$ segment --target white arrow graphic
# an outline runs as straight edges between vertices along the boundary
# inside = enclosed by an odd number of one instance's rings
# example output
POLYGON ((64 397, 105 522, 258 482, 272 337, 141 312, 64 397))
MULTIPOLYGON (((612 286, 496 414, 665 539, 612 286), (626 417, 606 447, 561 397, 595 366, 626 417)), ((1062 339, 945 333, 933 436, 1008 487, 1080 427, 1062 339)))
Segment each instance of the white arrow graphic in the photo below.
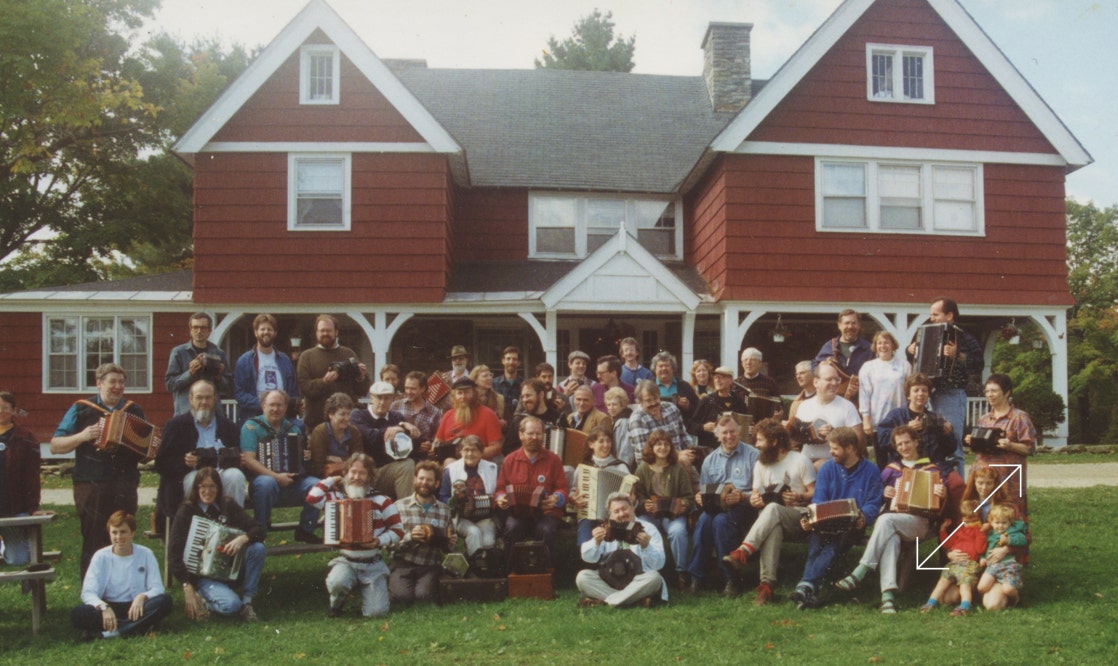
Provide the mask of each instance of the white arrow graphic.
MULTIPOLYGON (((976 508, 974 513, 977 513, 983 505, 990 501, 991 497, 1016 474, 1020 474, 1022 466, 1019 464, 990 464, 989 467, 1010 467, 1015 468, 1006 477, 976 508)), ((921 562, 917 556, 917 570, 943 570, 947 567, 923 567, 942 547, 942 542, 921 562)), ((945 542, 951 538, 963 525, 961 522, 944 541, 945 542)), ((1019 487, 1019 496, 1023 496, 1023 482, 1019 487)), ((916 552, 919 553, 919 536, 916 539, 916 552)))

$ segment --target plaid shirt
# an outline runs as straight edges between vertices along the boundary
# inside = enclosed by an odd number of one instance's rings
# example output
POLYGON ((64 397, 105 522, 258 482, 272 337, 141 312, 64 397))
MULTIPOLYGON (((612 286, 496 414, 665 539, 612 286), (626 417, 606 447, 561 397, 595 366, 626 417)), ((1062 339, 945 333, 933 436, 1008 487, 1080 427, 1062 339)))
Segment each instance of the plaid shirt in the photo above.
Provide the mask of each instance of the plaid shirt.
POLYGON ((446 536, 451 522, 451 514, 449 506, 433 497, 435 504, 428 509, 423 507, 414 494, 397 501, 395 505, 401 517, 404 536, 399 548, 394 556, 394 560, 418 566, 440 566, 446 553, 445 540, 440 540, 445 545, 441 548, 417 542, 411 541, 411 529, 419 525, 425 524, 433 526, 436 535, 446 536))
POLYGON ((661 402, 660 407, 662 419, 657 419, 639 407, 634 408, 633 412, 629 419, 628 432, 629 442, 634 452, 639 456, 652 432, 662 430, 668 433, 674 446, 678 450, 682 450, 692 447, 692 442, 685 426, 681 412, 675 405, 667 402, 661 402))
POLYGON ((401 399, 391 403, 390 410, 402 414, 406 421, 416 426, 421 431, 421 441, 433 441, 442 417, 442 410, 425 400, 421 409, 415 410, 406 399, 401 399))

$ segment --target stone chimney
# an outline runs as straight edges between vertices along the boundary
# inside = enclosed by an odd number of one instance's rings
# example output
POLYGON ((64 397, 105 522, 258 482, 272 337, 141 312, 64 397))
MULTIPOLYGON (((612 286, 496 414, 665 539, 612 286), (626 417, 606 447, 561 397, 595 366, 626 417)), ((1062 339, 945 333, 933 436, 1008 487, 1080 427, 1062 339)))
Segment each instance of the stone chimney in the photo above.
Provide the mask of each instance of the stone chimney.
POLYGON ((702 41, 704 56, 703 74, 714 111, 722 112, 736 112, 741 110, 751 98, 751 70, 750 35, 753 23, 735 23, 711 22, 702 41))

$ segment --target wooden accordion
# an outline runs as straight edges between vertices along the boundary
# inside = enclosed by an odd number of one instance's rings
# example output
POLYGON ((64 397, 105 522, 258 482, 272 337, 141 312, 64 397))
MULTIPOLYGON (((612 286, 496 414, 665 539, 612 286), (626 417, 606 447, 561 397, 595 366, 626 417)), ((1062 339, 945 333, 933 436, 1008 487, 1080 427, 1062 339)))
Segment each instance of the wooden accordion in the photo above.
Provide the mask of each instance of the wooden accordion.
POLYGON ((989 428, 975 427, 970 434, 970 440, 968 445, 973 452, 987 454, 998 452, 998 441, 1006 436, 1004 430, 997 428, 989 428))
POLYGON ((914 365, 914 372, 922 373, 931 378, 943 377, 949 375, 954 361, 944 356, 943 351, 945 346, 956 341, 955 327, 947 323, 934 323, 921 326, 918 330, 916 339, 917 349, 914 365))
POLYGON ((303 465, 303 444, 301 435, 292 432, 269 439, 259 441, 257 447, 257 460, 272 472, 301 474, 303 465))
POLYGON ((627 523, 622 523, 611 520, 604 520, 603 525, 606 529, 606 534, 604 538, 605 542, 619 541, 630 544, 638 544, 637 536, 644 532, 643 525, 638 521, 634 520, 627 523))
POLYGON ((827 534, 837 534, 849 531, 854 528, 860 516, 860 511, 855 499, 841 499, 831 501, 811 504, 807 507, 808 519, 814 530, 827 534))
POLYGON ((633 475, 609 469, 598 468, 590 465, 580 464, 577 469, 579 480, 579 493, 585 502, 585 506, 577 510, 577 519, 605 520, 609 517, 608 498, 614 492, 628 493, 639 479, 633 475))
POLYGON ((444 398, 450 393, 450 387, 438 372, 433 372, 427 379, 426 400, 432 404, 436 404, 444 398))
POLYGON ((335 546, 366 543, 374 539, 374 510, 373 501, 367 497, 360 499, 349 499, 326 501, 325 506, 324 533, 323 544, 335 546))
POLYGON ((587 434, 579 430, 570 428, 550 427, 546 433, 548 449, 562 460, 565 466, 576 467, 580 465, 585 456, 587 445, 587 434))
POLYGON ((243 564, 244 548, 233 557, 222 552, 220 548, 245 532, 200 516, 193 516, 184 549, 183 558, 187 570, 200 577, 223 581, 234 582, 239 578, 243 564))
POLYGON ((523 518, 530 518, 537 517, 542 514, 542 502, 547 495, 546 489, 543 485, 521 484, 511 484, 506 487, 506 498, 509 504, 509 511, 512 515, 523 518))
POLYGON ((115 454, 121 446, 149 460, 155 457, 161 444, 161 429, 139 417, 127 412, 121 408, 100 418, 101 435, 95 444, 96 448, 115 454))
POLYGON ((940 473, 937 469, 919 470, 905 467, 902 471, 902 475, 895 485, 896 493, 892 499, 890 506, 891 511, 924 516, 928 517, 938 515, 942 509, 942 499, 934 493, 935 486, 941 483, 940 473))

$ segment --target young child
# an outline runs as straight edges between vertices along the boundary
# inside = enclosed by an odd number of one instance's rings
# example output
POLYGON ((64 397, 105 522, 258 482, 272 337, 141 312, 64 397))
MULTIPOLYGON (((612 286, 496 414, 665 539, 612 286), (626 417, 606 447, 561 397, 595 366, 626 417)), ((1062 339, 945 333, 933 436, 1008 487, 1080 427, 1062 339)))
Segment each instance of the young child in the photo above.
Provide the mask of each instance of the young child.
POLYGON ((960 503, 963 525, 950 535, 942 528, 940 532, 940 540, 943 552, 960 551, 966 553, 968 560, 963 563, 950 561, 945 569, 926 603, 920 609, 921 613, 931 612, 943 599, 944 594, 953 583, 959 586, 961 604, 952 611, 951 616, 967 616, 971 611, 973 588, 978 579, 979 561, 987 551, 987 534, 988 526, 983 525, 978 507, 979 501, 967 498, 960 503))
POLYGON ((994 550, 1000 547, 1020 548, 1027 545, 1026 524, 1017 518, 1015 506, 1008 504, 995 504, 988 513, 990 528, 987 537, 987 551, 980 564, 987 567, 978 582, 977 588, 980 593, 984 594, 992 589, 996 583, 1001 585, 1005 596, 1013 601, 1017 599, 1018 592, 1023 586, 1021 575, 1021 564, 1011 550, 997 562, 987 562, 994 550))

